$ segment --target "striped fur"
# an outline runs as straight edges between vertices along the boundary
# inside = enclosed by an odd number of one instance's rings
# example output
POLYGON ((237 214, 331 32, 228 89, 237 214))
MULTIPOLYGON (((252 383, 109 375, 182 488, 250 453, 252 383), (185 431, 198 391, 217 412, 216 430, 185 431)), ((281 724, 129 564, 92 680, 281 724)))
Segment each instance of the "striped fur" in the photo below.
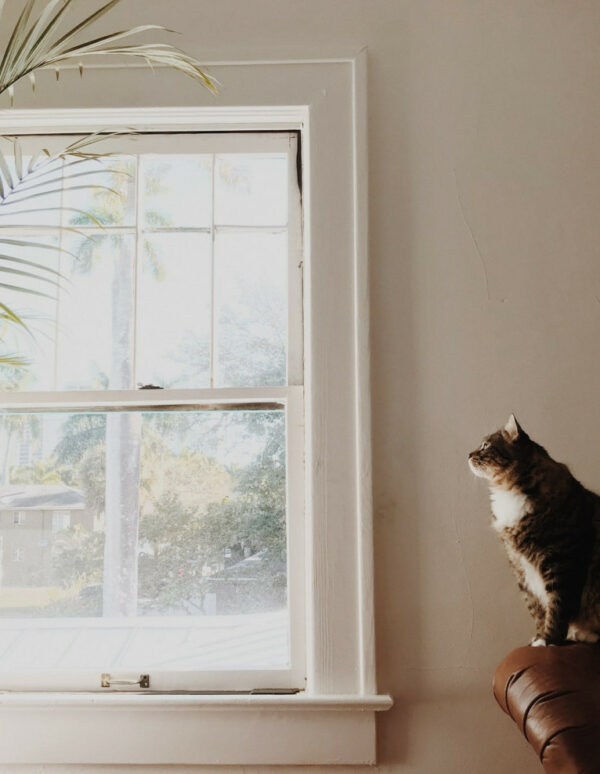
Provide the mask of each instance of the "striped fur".
POLYGON ((480 447, 469 455, 469 464, 474 474, 487 480, 491 495, 493 525, 503 543, 529 610, 535 622, 536 633, 532 645, 558 644, 568 639, 596 641, 600 633, 600 497, 582 486, 571 474, 566 466, 553 460, 546 451, 526 434, 512 415, 507 425, 501 430, 485 438, 480 447))

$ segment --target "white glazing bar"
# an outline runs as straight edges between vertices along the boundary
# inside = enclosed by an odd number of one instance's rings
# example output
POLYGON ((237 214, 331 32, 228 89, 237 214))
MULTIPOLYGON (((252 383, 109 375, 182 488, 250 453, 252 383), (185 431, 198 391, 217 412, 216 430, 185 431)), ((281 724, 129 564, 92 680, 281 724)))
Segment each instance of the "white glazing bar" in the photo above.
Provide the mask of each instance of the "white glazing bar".
MULTIPOLYGON (((213 231, 231 233, 254 231, 272 233, 282 233, 286 231, 287 226, 268 224, 250 224, 246 225, 241 224, 237 225, 215 225, 213 229, 209 227, 141 227, 140 232, 144 234, 169 233, 202 233, 209 234, 213 231)), ((94 226, 77 225, 77 231, 83 234, 105 234, 109 232, 118 235, 135 235, 137 228, 130 226, 124 226, 106 225, 101 228, 94 226)), ((27 233, 60 233, 64 227, 52 226, 37 226, 33 225, 13 226, 2 224, 3 234, 16 233, 20 234, 27 233)))
MULTIPOLYGON (((14 233, 25 234, 29 233, 34 234, 39 234, 40 232, 52 234, 60 234, 64 230, 65 226, 37 226, 33 225, 13 226, 2 224, 2 232, 8 234, 14 233)), ((76 225, 77 233, 86 234, 97 234, 102 235, 108 232, 119 235, 135 235, 135 227, 107 225, 100 228, 96 226, 76 225)))
POLYGON ((210 246, 210 316, 209 349, 209 383, 211 388, 214 388, 215 348, 216 339, 215 336, 215 232, 215 175, 216 163, 215 154, 211 154, 211 189, 210 193, 211 203, 210 246))
POLYGON ((277 225, 255 225, 251 224, 247 225, 242 224, 230 225, 216 225, 215 223, 214 228, 215 232, 224 233, 237 233, 258 232, 276 234, 285 233, 287 230, 287 226, 277 225))
POLYGON ((133 380, 132 389, 137 383, 137 364, 138 342, 139 318, 139 296, 140 274, 143 264, 143 259, 142 252, 144 248, 143 244, 142 221, 143 164, 141 155, 136 155, 134 158, 136 182, 135 189, 135 216, 136 220, 134 253, 133 290, 134 299, 133 300, 133 337, 132 368, 133 380))
MULTIPOLYGON (((60 340, 59 336, 60 326, 60 319, 62 288, 62 279, 59 279, 59 285, 56 292, 55 315, 54 344, 53 373, 53 387, 57 390, 58 382, 58 364, 60 340)), ((64 222, 66 214, 63 209, 65 188, 64 185, 64 161, 61 165, 60 224, 58 231, 57 269, 62 275, 63 267, 63 257, 62 250, 65 232, 64 227, 66 224, 64 222)))
POLYGON ((286 414, 286 519, 288 598, 288 609, 290 629, 290 662, 295 685, 306 687, 306 628, 305 581, 306 577, 305 560, 305 509, 304 484, 305 470, 304 412, 303 387, 289 389, 286 414))
POLYGON ((192 234, 203 233, 209 234, 211 231, 210 227, 180 227, 174 226, 172 227, 144 227, 140 230, 143 234, 178 233, 192 234))
POLYGON ((293 387, 268 387, 164 390, 124 390, 25 392, 0 392, 0 411, 33 410, 52 410, 70 408, 82 411, 86 408, 97 410, 104 406, 110 409, 122 407, 168 406, 204 404, 230 404, 234 407, 239 404, 270 403, 285 402, 293 387))

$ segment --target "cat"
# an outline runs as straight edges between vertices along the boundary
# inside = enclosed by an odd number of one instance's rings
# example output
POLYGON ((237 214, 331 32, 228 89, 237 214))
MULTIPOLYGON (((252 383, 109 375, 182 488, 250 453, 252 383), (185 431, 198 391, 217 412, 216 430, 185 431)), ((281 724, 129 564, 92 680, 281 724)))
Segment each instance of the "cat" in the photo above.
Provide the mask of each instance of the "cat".
POLYGON ((587 489, 572 476, 567 466, 552 459, 543 447, 533 442, 512 414, 503 428, 485 438, 479 447, 468 455, 469 466, 475 475, 487 480, 490 490, 494 528, 502 541, 536 627, 536 633, 530 644, 534 646, 557 645, 569 641, 597 642, 600 636, 600 496, 587 489))

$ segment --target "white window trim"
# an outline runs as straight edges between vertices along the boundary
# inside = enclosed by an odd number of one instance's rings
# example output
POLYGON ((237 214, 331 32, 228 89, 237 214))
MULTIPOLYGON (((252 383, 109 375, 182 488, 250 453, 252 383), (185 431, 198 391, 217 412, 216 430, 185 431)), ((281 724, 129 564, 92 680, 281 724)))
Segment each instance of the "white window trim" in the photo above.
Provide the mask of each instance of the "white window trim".
POLYGON ((84 130, 90 123, 107 128, 129 126, 145 129, 170 127, 212 130, 300 129, 302 133, 305 227, 305 331, 306 463, 307 692, 293 696, 247 696, 5 693, 0 696, 0 763, 15 764, 366 764, 375 763, 375 712, 392 706, 390 696, 377 694, 375 682, 368 301, 367 222, 366 58, 365 50, 353 57, 318 61, 214 63, 210 69, 228 87, 217 105, 210 97, 199 96, 199 107, 84 110, 0 110, 0 131, 6 134, 47 133, 54 128, 84 130))

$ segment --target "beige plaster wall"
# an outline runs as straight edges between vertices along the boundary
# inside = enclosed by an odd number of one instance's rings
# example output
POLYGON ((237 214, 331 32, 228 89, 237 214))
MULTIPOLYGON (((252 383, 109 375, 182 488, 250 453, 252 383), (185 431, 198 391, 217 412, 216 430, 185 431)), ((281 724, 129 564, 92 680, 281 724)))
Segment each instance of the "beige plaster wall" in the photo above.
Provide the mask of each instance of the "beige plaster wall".
MULTIPOLYGON (((379 718, 379 771, 397 774, 529 773, 541 770, 532 753, 492 700, 490 685, 493 667, 507 651, 529 638, 531 629, 500 547, 489 528, 486 489, 467 471, 466 453, 514 410, 524 426, 589 484, 600 486, 599 335, 600 329, 600 142, 600 5, 590 0, 173 0, 126 0, 113 16, 126 24, 157 20, 182 31, 181 46, 206 59, 336 56, 369 46, 370 220, 377 636, 380 688, 395 695, 396 708, 379 718)), ((139 104, 180 104, 194 100, 194 86, 169 76, 167 92, 160 76, 139 99, 139 104)), ((65 76, 52 100, 67 107, 77 91, 65 76)), ((111 93, 89 94, 87 104, 112 105, 111 93)), ((23 90, 18 105, 34 104, 23 90)))

